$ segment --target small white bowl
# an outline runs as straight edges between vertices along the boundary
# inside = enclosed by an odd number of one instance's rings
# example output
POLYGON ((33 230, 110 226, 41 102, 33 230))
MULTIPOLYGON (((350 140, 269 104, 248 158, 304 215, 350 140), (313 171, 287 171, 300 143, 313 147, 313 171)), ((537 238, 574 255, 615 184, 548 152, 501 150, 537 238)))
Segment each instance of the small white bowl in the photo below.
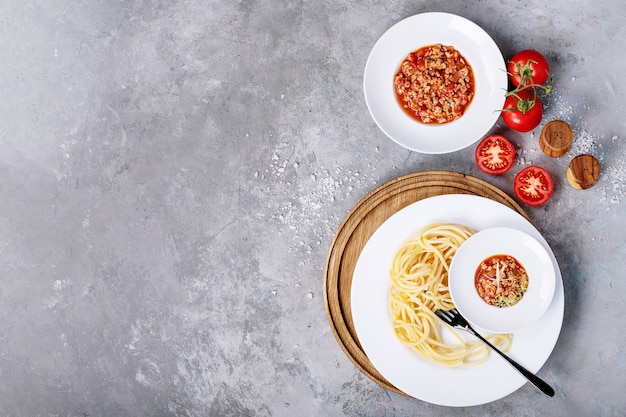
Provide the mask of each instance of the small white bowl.
POLYGON ((459 312, 472 324, 485 331, 495 333, 510 333, 528 328, 544 314, 551 302, 555 288, 555 273, 554 266, 547 251, 542 244, 531 236, 516 229, 501 227, 483 230, 475 234, 465 241, 458 250, 451 263, 448 280, 451 297, 459 312), (507 307, 498 307, 490 305, 480 297, 475 286, 475 273, 482 261, 494 255, 512 255, 524 267, 528 276, 528 289, 518 303, 507 307))

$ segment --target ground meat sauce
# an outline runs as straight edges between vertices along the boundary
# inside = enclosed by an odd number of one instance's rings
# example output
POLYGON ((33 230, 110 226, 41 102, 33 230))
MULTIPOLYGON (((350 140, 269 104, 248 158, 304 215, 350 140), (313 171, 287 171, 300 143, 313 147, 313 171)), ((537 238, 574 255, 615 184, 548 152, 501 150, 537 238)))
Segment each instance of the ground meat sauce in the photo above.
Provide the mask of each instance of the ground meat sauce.
POLYGON ((502 308, 512 306, 519 302, 527 291, 529 279, 525 269, 517 259, 509 255, 494 255, 483 260, 476 270, 475 277, 475 286, 479 296, 488 304, 494 306, 502 308))
POLYGON ((443 124, 456 120, 462 116, 472 100, 475 86, 472 68, 461 54, 454 47, 437 44, 424 47, 408 54, 400 66, 394 78, 394 89, 399 102, 406 113, 419 122, 427 124, 443 124))

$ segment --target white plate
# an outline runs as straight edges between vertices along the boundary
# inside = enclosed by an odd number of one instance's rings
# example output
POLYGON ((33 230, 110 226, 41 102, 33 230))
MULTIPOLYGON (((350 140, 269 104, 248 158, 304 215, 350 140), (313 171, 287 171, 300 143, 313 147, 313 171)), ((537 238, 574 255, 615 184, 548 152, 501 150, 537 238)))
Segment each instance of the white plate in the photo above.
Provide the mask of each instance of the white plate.
MULTIPOLYGON (((409 237, 431 223, 444 222, 464 224, 478 231, 494 227, 506 227, 515 228, 531 235, 543 245, 550 255, 556 274, 556 285, 552 303, 541 319, 528 329, 514 333, 509 355, 532 372, 537 372, 551 354, 560 333, 564 310, 563 284, 557 262, 548 244, 534 226, 515 211, 490 199, 476 196, 455 194, 431 197, 412 204, 394 214, 379 227, 368 241, 360 255, 355 268, 351 290, 351 308, 355 327, 360 344, 376 369, 393 385, 410 396, 435 404, 451 406, 467 406, 483 404, 499 399, 513 392, 527 381, 496 354, 491 354, 485 363, 477 366, 449 368, 426 360, 397 340, 391 327, 388 303, 390 282, 388 273, 394 252, 409 237)), ((462 334, 469 340, 471 336, 462 334)))
POLYGON ((507 86, 506 66, 501 52, 491 37, 479 26, 463 17, 447 13, 433 12, 415 15, 399 22, 386 31, 374 46, 367 60, 364 75, 364 90, 366 103, 375 122, 386 135, 399 144, 409 149, 423 153, 436 154, 452 152, 467 147, 481 138, 491 129, 497 120, 504 103, 507 86), (400 64, 409 53, 422 47, 438 43, 453 46, 468 60, 474 72, 475 84, 475 95, 465 114, 455 121, 441 125, 432 125, 419 123, 406 114, 397 101, 393 86, 393 78, 400 64))
POLYGON ((509 333, 527 328, 536 322, 546 311, 553 297, 555 286, 555 269, 549 254, 543 245, 529 234, 513 228, 497 227, 480 231, 465 241, 457 251, 451 263, 448 281, 451 298, 459 311, 472 325, 491 333, 509 333), (512 256, 524 267, 529 278, 527 291, 519 302, 512 306, 501 308, 489 305, 479 296, 475 286, 475 276, 477 268, 484 259, 497 254, 504 254, 512 256))

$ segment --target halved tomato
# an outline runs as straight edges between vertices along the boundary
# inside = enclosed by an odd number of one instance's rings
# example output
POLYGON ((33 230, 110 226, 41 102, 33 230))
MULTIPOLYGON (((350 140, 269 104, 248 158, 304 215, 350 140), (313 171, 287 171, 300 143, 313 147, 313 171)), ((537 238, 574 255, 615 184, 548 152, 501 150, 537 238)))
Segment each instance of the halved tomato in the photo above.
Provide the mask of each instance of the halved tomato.
POLYGON ((515 157, 515 148, 508 139, 501 135, 494 134, 484 138, 477 147, 475 152, 475 156, 478 167, 487 174, 498 175, 505 173, 512 167, 515 157))
POLYGON ((530 166, 525 168, 516 175, 514 181, 514 190, 517 197, 524 203, 531 206, 539 206, 544 204, 548 201, 554 190, 554 184, 552 178, 547 170, 539 166, 530 166))

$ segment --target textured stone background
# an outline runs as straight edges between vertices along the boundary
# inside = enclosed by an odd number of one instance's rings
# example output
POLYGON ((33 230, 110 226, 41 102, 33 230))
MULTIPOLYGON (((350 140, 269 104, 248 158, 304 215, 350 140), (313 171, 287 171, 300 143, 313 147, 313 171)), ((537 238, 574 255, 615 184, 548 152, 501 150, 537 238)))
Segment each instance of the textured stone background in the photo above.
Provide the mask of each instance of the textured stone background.
POLYGON ((0 416, 473 416, 623 416, 626 412, 624 347, 626 340, 624 297, 625 139, 624 126, 626 9, 620 1, 353 1, 77 0, 2 0, 0 16, 0 416), (566 308, 561 337, 540 375, 558 389, 551 400, 528 385, 496 402, 473 408, 444 408, 388 392, 364 376, 342 353, 327 323, 322 291, 323 266, 335 230, 354 204, 377 186, 402 174, 431 169, 457 170, 487 180, 511 194, 512 174, 490 179, 476 169, 471 148, 446 155, 423 155, 403 149, 384 136, 371 119, 363 100, 362 75, 368 54, 378 38, 398 20, 425 11, 445 11, 465 16, 483 27, 496 41, 506 58, 522 48, 542 50, 552 64, 556 90, 545 104, 546 121, 561 117, 577 132, 573 148, 565 157, 550 160, 536 145, 538 132, 509 135, 520 147, 520 164, 538 163, 553 171, 557 188, 548 205, 527 211, 554 249, 564 277, 566 308), (577 192, 566 184, 565 168, 573 155, 592 152, 603 163, 602 180, 591 190, 577 192))

